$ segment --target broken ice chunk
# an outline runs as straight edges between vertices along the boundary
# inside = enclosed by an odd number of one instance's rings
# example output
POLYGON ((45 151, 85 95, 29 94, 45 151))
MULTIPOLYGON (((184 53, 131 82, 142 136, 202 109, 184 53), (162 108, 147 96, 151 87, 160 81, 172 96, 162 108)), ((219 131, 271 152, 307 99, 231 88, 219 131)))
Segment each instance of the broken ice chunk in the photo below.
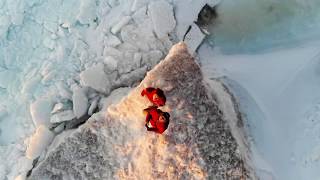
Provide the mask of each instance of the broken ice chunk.
POLYGON ((117 61, 111 56, 107 56, 104 60, 104 62, 107 68, 110 72, 115 71, 117 68, 117 61))
POLYGON ((57 88, 61 97, 68 99, 72 99, 72 95, 69 89, 68 90, 64 83, 60 81, 61 82, 57 82, 56 85, 57 88))
POLYGON ((30 111, 32 118, 33 121, 36 127, 41 126, 39 125, 44 125, 48 127, 49 127, 50 123, 50 116, 53 104, 51 100, 47 98, 41 98, 39 99, 38 99, 30 105, 30 111))
POLYGON ((141 53, 135 53, 133 57, 133 58, 134 67, 136 68, 140 67, 141 63, 142 55, 141 53))
POLYGON ((51 116, 50 121, 52 123, 58 123, 66 121, 69 121, 75 119, 75 116, 72 110, 65 110, 67 111, 63 111, 56 113, 55 114, 51 116))
POLYGON ((131 86, 136 82, 141 80, 141 77, 145 77, 144 76, 147 70, 147 69, 144 65, 144 67, 139 68, 132 71, 128 73, 121 75, 119 79, 115 82, 116 85, 121 86, 131 86))
POLYGON ((63 121, 62 123, 58 125, 58 126, 53 129, 53 133, 54 132, 57 134, 61 133, 65 128, 65 124, 63 121))
POLYGON ((111 8, 107 1, 105 0, 101 1, 100 0, 100 4, 97 8, 97 13, 98 17, 102 19, 111 9, 111 8))
POLYGON ((21 93, 22 92, 23 94, 27 94, 35 92, 35 91, 38 86, 41 79, 42 78, 38 75, 37 75, 33 77, 29 80, 25 81, 22 87, 21 93))
POLYGON ((49 38, 45 38, 43 41, 43 45, 49 49, 52 50, 55 48, 56 44, 55 40, 53 40, 49 38))
POLYGON ((73 100, 73 109, 74 113, 77 118, 81 118, 83 116, 87 114, 88 104, 88 99, 85 92, 84 88, 80 88, 78 87, 74 89, 72 98, 73 100))
POLYGON ((40 156, 41 154, 45 149, 52 141, 54 137, 54 134, 46 127, 42 125, 38 126, 40 127, 37 127, 36 131, 32 136, 29 141, 29 143, 26 152, 26 157, 32 160, 40 156))
POLYGON ((115 47, 121 44, 121 42, 117 36, 112 35, 108 35, 105 39, 104 42, 105 40, 105 44, 111 47, 115 47))
POLYGON ((143 6, 147 4, 148 0, 134 0, 134 1, 131 7, 131 11, 134 12, 143 6))
POLYGON ((80 3, 80 11, 77 18, 81 24, 89 24, 93 21, 96 16, 95 14, 96 10, 96 5, 95 1, 87 0, 81 0, 80 3))
MULTIPOLYGON (((1 14, 0 19, 0 38, 2 38, 6 36, 8 28, 9 28, 11 23, 10 18, 10 16, 1 14)), ((2 2, 1 0, 0 2, 2 2)))
POLYGON ((8 113, 7 109, 3 106, 0 105, 0 122, 2 118, 3 119, 6 115, 7 117, 8 113))
POLYGON ((162 38, 168 35, 168 33, 172 32, 174 29, 176 25, 176 23, 173 12, 173 8, 168 2, 164 0, 159 0, 161 1, 158 1, 150 3, 149 8, 149 15, 151 18, 153 23, 155 34, 156 32, 157 37, 161 39, 162 38))
POLYGON ((190 54, 196 53, 195 52, 200 45, 204 39, 206 35, 205 35, 195 23, 193 23, 190 30, 186 35, 184 41, 187 45, 190 54))
POLYGON ((57 75, 56 71, 51 71, 51 72, 47 74, 44 76, 43 77, 42 82, 41 80, 42 84, 47 84, 52 81, 53 78, 57 75))
POLYGON ((16 73, 12 71, 6 70, 5 71, 1 71, 0 73, 0 77, 6 77, 4 78, 0 78, 0 88, 4 88, 4 89, 8 88, 11 83, 12 85, 12 82, 16 82, 14 80, 16 77, 16 73))
POLYGON ((85 86, 90 87, 94 89, 99 92, 104 93, 108 93, 110 92, 111 84, 104 71, 104 64, 100 63, 97 64, 85 70, 80 73, 81 84, 85 86))
POLYGON ((105 47, 103 53, 104 56, 112 56, 120 58, 122 58, 122 54, 123 56, 122 52, 115 48, 111 47, 105 47))
POLYGON ((93 113, 96 109, 98 105, 98 102, 99 98, 95 98, 92 102, 90 106, 88 111, 88 115, 92 115, 93 113))
POLYGON ((121 29, 124 25, 128 24, 131 19, 131 17, 129 16, 123 16, 118 23, 117 23, 111 28, 111 32, 114 34, 117 34, 121 29))
POLYGON ((135 21, 135 23, 139 25, 140 24, 141 24, 148 18, 150 18, 147 15, 147 6, 144 6, 140 8, 132 15, 133 21, 135 21))
POLYGON ((59 103, 55 104, 55 105, 52 111, 50 112, 53 114, 58 112, 64 109, 64 104, 62 103, 59 103))

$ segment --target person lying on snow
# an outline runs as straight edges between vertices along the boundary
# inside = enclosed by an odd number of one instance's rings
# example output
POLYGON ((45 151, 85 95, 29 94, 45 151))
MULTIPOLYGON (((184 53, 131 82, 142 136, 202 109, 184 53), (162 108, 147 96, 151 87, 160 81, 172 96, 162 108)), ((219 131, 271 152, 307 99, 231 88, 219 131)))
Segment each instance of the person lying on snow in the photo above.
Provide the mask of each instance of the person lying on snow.
POLYGON ((154 105, 159 106, 164 106, 166 101, 166 98, 163 91, 161 89, 157 88, 156 89, 152 87, 147 87, 149 88, 144 89, 141 93, 142 96, 146 95, 147 97, 154 105))
POLYGON ((148 131, 153 131, 157 133, 161 134, 168 128, 170 116, 169 113, 165 112, 162 111, 155 106, 150 106, 150 107, 143 110, 144 114, 146 114, 145 127, 146 127, 148 131))

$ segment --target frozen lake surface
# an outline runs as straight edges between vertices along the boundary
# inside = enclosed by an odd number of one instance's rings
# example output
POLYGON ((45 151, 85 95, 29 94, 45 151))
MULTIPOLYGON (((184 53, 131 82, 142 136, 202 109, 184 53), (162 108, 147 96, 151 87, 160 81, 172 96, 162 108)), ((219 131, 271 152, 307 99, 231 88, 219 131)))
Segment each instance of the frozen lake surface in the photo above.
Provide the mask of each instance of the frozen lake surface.
POLYGON ((240 2, 232 1, 223 1, 220 5, 220 18, 213 29, 213 34, 205 45, 204 43, 199 50, 199 54, 204 72, 209 77, 222 77, 236 96, 247 120, 248 130, 252 137, 252 145, 254 153, 254 160, 258 169, 258 174, 263 179, 267 179, 272 176, 276 179, 294 180, 303 179, 318 179, 320 175, 319 171, 320 163, 320 153, 319 149, 320 141, 320 130, 319 107, 320 97, 319 93, 320 87, 320 53, 319 42, 320 23, 319 2, 313 1, 255 1, 249 0, 240 2), (214 48, 210 47, 214 43, 214 48))

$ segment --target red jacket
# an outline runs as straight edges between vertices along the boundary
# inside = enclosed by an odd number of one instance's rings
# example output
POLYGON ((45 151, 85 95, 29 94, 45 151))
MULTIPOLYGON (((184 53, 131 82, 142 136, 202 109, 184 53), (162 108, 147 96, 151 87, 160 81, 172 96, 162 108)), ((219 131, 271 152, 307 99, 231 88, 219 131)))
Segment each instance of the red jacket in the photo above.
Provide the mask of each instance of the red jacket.
POLYGON ((169 123, 169 119, 168 118, 166 122, 162 122, 158 121, 159 117, 162 112, 161 110, 157 109, 157 107, 151 107, 147 109, 148 113, 146 117, 146 122, 147 130, 150 131, 154 131, 154 132, 162 134, 167 128, 169 123), (151 128, 147 125, 149 121, 152 126, 151 128))
POLYGON ((162 90, 158 88, 156 89, 152 87, 147 87, 149 88, 144 89, 141 93, 142 96, 146 95, 147 97, 154 105, 159 106, 164 106, 166 101, 166 99, 162 90), (154 93, 155 94, 157 94, 159 98, 155 100, 153 100, 154 93))

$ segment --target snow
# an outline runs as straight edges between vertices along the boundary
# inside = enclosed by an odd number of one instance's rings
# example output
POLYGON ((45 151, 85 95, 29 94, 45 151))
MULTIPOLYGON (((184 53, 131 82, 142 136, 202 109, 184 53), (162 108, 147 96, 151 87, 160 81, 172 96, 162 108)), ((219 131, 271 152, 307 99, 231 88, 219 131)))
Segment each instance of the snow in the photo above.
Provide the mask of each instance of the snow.
POLYGON ((153 23, 153 27, 156 34, 158 38, 162 39, 162 38, 167 36, 168 34, 172 32, 176 25, 176 22, 174 17, 173 8, 167 1, 163 0, 158 0, 160 1, 151 2, 149 5, 148 10, 148 14, 151 18, 153 23))
POLYGON ((85 88, 75 87, 73 91, 72 99, 73 101, 73 110, 74 114, 77 118, 81 118, 83 116, 87 114, 88 106, 88 99, 86 94, 86 90, 85 88))
POLYGON ((104 64, 100 63, 97 64, 92 66, 93 67, 88 68, 84 71, 80 73, 81 84, 84 86, 90 87, 98 91, 99 92, 108 94, 110 91, 111 84, 107 76, 104 71, 104 64))
POLYGON ((50 144, 54 137, 54 134, 46 127, 42 125, 41 125, 37 127, 36 131, 29 140, 29 143, 26 152, 26 157, 31 160, 33 160, 41 155, 41 154, 47 147, 50 144))
POLYGON ((51 99, 47 98, 42 98, 35 101, 35 102, 30 105, 30 111, 34 125, 37 127, 38 127, 41 125, 43 125, 47 127, 50 127, 50 117, 53 106, 53 103, 51 99))

